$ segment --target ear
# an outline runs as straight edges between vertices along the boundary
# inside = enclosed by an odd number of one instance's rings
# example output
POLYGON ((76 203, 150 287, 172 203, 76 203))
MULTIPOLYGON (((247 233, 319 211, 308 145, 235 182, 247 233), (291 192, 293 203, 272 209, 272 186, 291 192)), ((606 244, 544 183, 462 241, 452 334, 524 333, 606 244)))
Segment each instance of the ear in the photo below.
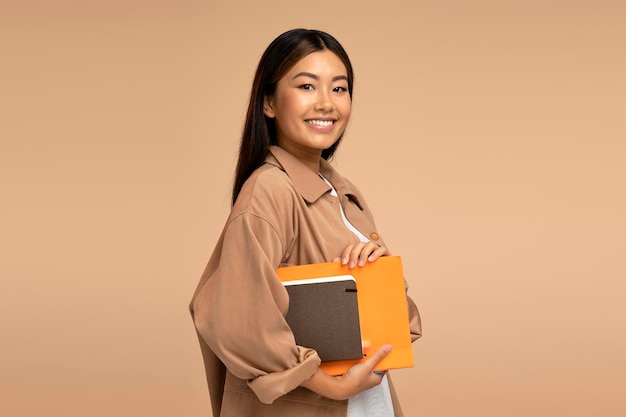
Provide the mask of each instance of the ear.
POLYGON ((270 118, 276 118, 273 105, 273 97, 269 96, 265 96, 264 98, 263 109, 265 115, 270 118))

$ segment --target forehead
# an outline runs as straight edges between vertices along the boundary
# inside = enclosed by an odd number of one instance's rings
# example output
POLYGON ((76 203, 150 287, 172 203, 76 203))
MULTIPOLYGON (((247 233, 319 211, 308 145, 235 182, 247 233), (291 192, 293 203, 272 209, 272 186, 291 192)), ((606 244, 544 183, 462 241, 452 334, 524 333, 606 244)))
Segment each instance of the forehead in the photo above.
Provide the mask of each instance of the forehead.
POLYGON ((347 77, 347 70, 342 60, 334 53, 328 50, 323 50, 310 53, 298 61, 286 74, 287 77, 303 72, 314 74, 321 77, 327 75, 333 77, 342 75, 347 77))

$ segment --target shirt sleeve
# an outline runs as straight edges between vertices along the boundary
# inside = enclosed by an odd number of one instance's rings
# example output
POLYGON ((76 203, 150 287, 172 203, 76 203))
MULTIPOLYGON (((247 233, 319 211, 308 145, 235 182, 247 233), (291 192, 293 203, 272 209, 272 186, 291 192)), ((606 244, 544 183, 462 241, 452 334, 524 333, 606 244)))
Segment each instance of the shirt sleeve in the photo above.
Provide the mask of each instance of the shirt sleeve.
POLYGON ((407 295, 407 299, 409 318, 409 324, 411 335, 411 341, 413 342, 422 336, 422 331, 421 318, 417 307, 414 301, 407 295))
POLYGON ((230 220, 224 232, 220 259, 218 265, 198 291, 193 302, 194 321, 199 334, 215 354, 236 377, 248 381, 248 385, 262 403, 271 403, 277 398, 293 390, 315 373, 320 364, 320 359, 315 350, 296 345, 293 334, 284 318, 288 304, 288 296, 275 272, 284 251, 284 245, 276 229, 266 220, 254 214, 245 212, 230 220))

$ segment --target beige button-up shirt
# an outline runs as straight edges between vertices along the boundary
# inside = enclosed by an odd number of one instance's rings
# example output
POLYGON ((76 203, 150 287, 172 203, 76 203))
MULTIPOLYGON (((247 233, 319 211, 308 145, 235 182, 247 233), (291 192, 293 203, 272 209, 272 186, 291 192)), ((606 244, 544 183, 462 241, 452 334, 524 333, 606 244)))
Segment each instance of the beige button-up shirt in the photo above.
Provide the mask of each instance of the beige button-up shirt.
MULTIPOLYGON (((214 416, 227 417, 293 417, 346 416, 347 402, 331 400, 299 386, 316 372, 321 360, 313 349, 296 345, 291 331, 284 318, 289 302, 287 293, 274 271, 281 266, 328 262, 339 256, 347 245, 358 242, 358 238, 345 226, 338 204, 342 205, 346 217, 357 229, 380 245, 384 245, 381 234, 376 228, 372 215, 359 191, 327 162, 322 160, 320 172, 336 188, 339 198, 330 196, 331 188, 315 173, 286 151, 274 146, 263 165, 255 171, 243 186, 191 301, 190 308, 197 331, 204 360, 214 416)), ((420 317, 415 304, 407 297, 413 341, 421 335, 420 317)), ((391 385, 396 417, 402 414, 391 385)))

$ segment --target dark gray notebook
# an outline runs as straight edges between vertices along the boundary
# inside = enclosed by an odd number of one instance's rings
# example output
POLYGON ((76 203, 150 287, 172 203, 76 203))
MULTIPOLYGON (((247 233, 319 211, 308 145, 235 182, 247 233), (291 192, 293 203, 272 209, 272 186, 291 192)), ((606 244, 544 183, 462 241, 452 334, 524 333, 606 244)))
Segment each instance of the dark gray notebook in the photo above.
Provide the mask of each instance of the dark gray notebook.
POLYGON ((289 308, 286 319, 293 332, 298 345, 312 348, 317 351, 322 361, 332 361, 363 358, 358 306, 356 281, 352 275, 339 276, 289 281, 283 282, 289 295, 289 308))

